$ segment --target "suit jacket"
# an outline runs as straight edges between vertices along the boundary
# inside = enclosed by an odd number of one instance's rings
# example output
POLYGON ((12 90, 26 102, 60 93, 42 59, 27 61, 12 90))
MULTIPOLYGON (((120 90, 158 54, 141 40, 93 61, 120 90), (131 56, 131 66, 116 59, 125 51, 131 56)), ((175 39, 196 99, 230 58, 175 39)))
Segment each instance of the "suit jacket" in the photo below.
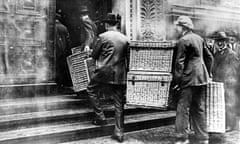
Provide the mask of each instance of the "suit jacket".
POLYGON ((93 58, 97 60, 97 67, 94 73, 98 76, 92 79, 103 83, 114 84, 126 84, 127 70, 128 59, 127 58, 129 41, 127 37, 121 33, 117 31, 108 31, 101 34, 94 45, 92 55, 93 58))
POLYGON ((92 47, 92 45, 96 37, 97 33, 97 28, 94 22, 89 18, 84 18, 82 21, 81 33, 80 37, 81 45, 85 46, 88 45, 90 47, 92 47))
POLYGON ((208 71, 211 72, 210 68, 212 64, 213 60, 212 56, 209 51, 206 53, 207 49, 208 48, 204 47, 204 42, 202 38, 198 35, 191 32, 188 32, 182 36, 179 40, 178 45, 177 43, 178 48, 176 56, 175 69, 174 74, 174 78, 177 84, 182 88, 190 86, 196 86, 205 85, 208 83, 209 79, 209 75, 208 71), (205 54, 206 58, 210 63, 209 66, 209 70, 207 70, 204 60, 203 53, 205 54))

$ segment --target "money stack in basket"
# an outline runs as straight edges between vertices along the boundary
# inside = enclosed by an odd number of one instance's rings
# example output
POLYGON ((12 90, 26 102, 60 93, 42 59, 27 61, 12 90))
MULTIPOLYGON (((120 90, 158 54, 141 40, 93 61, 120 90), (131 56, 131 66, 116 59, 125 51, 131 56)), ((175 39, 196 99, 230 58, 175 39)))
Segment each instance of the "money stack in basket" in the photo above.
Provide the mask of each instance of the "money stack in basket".
POLYGON ((128 72, 127 79, 127 92, 126 101, 128 105, 133 105, 139 107, 144 107, 161 108, 165 109, 168 105, 168 101, 170 84, 172 77, 171 73, 172 65, 173 50, 175 46, 175 43, 171 41, 163 42, 151 42, 135 41, 130 42, 130 62, 129 67, 130 71, 128 72))
POLYGON ((88 83, 90 80, 91 73, 95 68, 95 61, 88 57, 88 53, 86 52, 82 52, 81 49, 83 49, 79 46, 80 47, 75 47, 71 49, 73 54, 67 57, 67 61, 71 77, 73 85, 73 88, 75 92, 79 92, 85 90, 86 90, 88 83))
POLYGON ((225 105, 224 88, 224 84, 220 82, 210 82, 207 86, 205 102, 205 108, 206 114, 207 128, 208 132, 220 133, 224 133, 225 131, 225 105))

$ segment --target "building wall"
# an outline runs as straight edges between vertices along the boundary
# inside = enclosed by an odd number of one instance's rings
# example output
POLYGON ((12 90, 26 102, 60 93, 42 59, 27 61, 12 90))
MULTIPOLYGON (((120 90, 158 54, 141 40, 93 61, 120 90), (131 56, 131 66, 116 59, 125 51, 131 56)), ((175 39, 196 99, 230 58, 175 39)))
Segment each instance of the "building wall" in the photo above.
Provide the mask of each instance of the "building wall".
POLYGON ((178 0, 130 0, 126 2, 126 32, 129 37, 133 40, 156 41, 160 41, 174 38, 173 26, 173 22, 181 15, 186 15, 192 18, 196 26, 196 30, 202 32, 200 33, 208 34, 214 31, 219 30, 235 29, 235 30, 239 31, 240 16, 240 12, 239 8, 240 6, 240 2, 236 0, 184 0, 186 1, 178 0))
POLYGON ((18 0, 14 1, 2 0, 0 3, 0 28, 1 26, 0 35, 0 85, 11 84, 31 84, 44 82, 48 82, 52 80, 54 71, 53 60, 53 27, 54 23, 53 19, 54 14, 52 10, 55 8, 55 0, 47 0, 43 1, 37 0, 32 1, 30 0, 18 0))
POLYGON ((125 5, 126 7, 126 1, 128 0, 120 0, 122 1, 116 0, 112 0, 112 12, 116 14, 119 14, 121 17, 121 31, 124 33, 126 33, 126 28, 125 30, 126 24, 126 9, 125 5))

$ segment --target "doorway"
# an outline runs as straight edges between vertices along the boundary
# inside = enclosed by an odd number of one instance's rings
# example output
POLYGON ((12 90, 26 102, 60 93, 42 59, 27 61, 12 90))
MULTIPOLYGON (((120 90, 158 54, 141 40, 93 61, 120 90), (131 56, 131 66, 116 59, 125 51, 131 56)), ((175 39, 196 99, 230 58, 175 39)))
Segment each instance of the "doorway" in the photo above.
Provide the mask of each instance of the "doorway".
POLYGON ((62 11, 62 22, 68 29, 70 34, 71 40, 71 47, 75 47, 81 45, 80 40, 80 35, 81 27, 79 18, 80 14, 79 10, 78 12, 79 7, 83 6, 87 6, 89 11, 89 15, 91 19, 95 22, 98 28, 98 33, 100 33, 104 32, 103 23, 102 25, 101 20, 105 17, 107 13, 112 11, 112 0, 65 0, 57 0, 56 3, 56 8, 57 10, 61 9, 62 11))

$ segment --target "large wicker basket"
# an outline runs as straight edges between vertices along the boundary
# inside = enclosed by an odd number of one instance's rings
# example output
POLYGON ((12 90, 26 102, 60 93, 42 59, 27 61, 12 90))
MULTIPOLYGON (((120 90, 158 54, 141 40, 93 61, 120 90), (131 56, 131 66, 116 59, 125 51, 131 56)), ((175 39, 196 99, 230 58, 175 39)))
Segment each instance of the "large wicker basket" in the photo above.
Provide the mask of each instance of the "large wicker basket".
POLYGON ((136 41, 132 41, 130 44, 130 63, 129 68, 130 70, 149 71, 172 72, 171 71, 172 67, 172 63, 173 49, 175 47, 175 43, 170 41, 164 42, 148 42, 136 41))
POLYGON ((95 64, 93 60, 90 58, 88 58, 88 56, 86 52, 79 52, 74 54, 73 54, 67 57, 68 66, 70 71, 71 76, 73 84, 73 88, 75 92, 77 92, 81 91, 86 90, 88 84, 90 80, 91 73, 94 69, 95 68, 95 64))
POLYGON ((133 105, 138 107, 142 107, 161 108, 166 109, 168 105, 169 90, 170 84, 172 77, 170 73, 149 72, 134 71, 130 71, 128 74, 127 89, 126 103, 129 105, 133 105))
POLYGON ((219 82, 212 82, 207 85, 206 96, 205 103, 206 101, 206 112, 207 128, 208 132, 220 133, 224 133, 225 131, 225 105, 224 88, 224 84, 219 82))

